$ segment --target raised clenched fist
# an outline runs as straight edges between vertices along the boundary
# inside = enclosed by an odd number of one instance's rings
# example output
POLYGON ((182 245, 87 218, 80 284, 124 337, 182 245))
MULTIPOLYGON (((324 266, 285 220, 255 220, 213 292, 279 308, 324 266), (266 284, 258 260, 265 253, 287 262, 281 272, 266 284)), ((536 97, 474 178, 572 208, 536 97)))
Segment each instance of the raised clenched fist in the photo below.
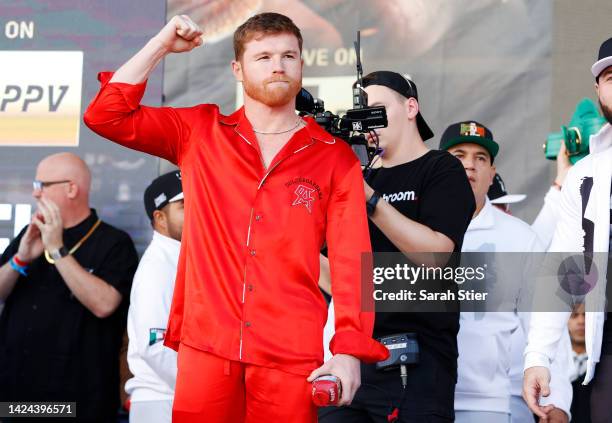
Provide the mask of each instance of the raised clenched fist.
POLYGON ((167 51, 176 53, 189 51, 203 44, 202 31, 187 15, 178 15, 173 17, 155 37, 163 46, 167 51))

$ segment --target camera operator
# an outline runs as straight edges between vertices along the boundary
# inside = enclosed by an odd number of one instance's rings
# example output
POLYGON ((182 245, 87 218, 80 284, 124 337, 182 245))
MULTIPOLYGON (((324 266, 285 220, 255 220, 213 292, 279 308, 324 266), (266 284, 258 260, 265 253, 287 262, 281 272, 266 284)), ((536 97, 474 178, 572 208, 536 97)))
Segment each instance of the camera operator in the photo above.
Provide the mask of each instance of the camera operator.
MULTIPOLYGON (((389 126, 378 131, 369 141, 377 139, 383 151, 378 160, 379 166, 366 175, 364 186, 368 206, 370 234, 373 252, 401 252, 408 256, 420 252, 460 252, 464 235, 475 209, 475 200, 461 162, 445 151, 430 150, 423 142, 434 136, 420 112, 416 85, 396 72, 378 71, 365 76, 362 84, 368 96, 368 106, 385 106, 389 126)), ((420 363, 409 367, 404 388, 399 369, 382 372, 376 370, 376 365, 362 365, 362 384, 350 406, 340 408, 330 407, 319 410, 319 421, 324 423, 373 421, 378 422, 398 421, 405 422, 439 422, 454 421, 454 388, 457 376, 457 334, 459 327, 459 312, 423 313, 388 313, 376 312, 374 336, 378 338, 398 333, 415 333, 418 340, 420 349, 420 363)), ((322 280, 327 279, 325 258, 321 257, 322 280)))

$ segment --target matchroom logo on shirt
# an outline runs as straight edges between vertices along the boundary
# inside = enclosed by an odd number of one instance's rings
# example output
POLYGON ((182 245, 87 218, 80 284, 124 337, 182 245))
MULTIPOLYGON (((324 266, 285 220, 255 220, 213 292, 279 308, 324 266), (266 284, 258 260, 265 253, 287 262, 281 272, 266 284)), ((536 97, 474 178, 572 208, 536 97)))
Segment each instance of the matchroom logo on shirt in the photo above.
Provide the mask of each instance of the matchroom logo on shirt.
POLYGON ((79 140, 83 63, 83 51, 0 51, 0 127, 0 146, 78 146, 79 140))
POLYGON ((391 203, 402 201, 416 201, 417 199, 416 193, 413 191, 403 191, 405 192, 401 192, 389 194, 383 194, 382 197, 386 202, 391 203))

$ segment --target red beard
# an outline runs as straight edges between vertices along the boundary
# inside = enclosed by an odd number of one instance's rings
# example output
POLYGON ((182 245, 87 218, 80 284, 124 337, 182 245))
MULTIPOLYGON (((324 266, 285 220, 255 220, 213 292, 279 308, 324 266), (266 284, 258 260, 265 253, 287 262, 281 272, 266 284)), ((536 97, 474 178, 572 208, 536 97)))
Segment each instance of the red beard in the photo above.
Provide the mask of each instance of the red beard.
POLYGON ((295 101, 296 96, 299 92, 301 88, 301 81, 291 79, 284 74, 265 79, 261 85, 253 84, 245 75, 243 79, 243 86, 246 94, 253 99, 270 107, 279 107, 295 101), (278 81, 287 82, 285 83, 274 83, 278 81))

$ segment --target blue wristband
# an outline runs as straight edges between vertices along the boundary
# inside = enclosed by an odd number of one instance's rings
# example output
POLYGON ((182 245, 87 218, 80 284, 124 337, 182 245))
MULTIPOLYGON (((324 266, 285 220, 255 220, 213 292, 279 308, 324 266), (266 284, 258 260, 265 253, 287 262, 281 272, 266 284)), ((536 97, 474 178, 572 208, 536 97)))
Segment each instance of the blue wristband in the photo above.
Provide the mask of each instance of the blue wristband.
POLYGON ((10 266, 16 271, 22 275, 27 277, 27 275, 26 271, 28 267, 29 266, 20 266, 15 262, 13 258, 12 257, 9 261, 10 266))

